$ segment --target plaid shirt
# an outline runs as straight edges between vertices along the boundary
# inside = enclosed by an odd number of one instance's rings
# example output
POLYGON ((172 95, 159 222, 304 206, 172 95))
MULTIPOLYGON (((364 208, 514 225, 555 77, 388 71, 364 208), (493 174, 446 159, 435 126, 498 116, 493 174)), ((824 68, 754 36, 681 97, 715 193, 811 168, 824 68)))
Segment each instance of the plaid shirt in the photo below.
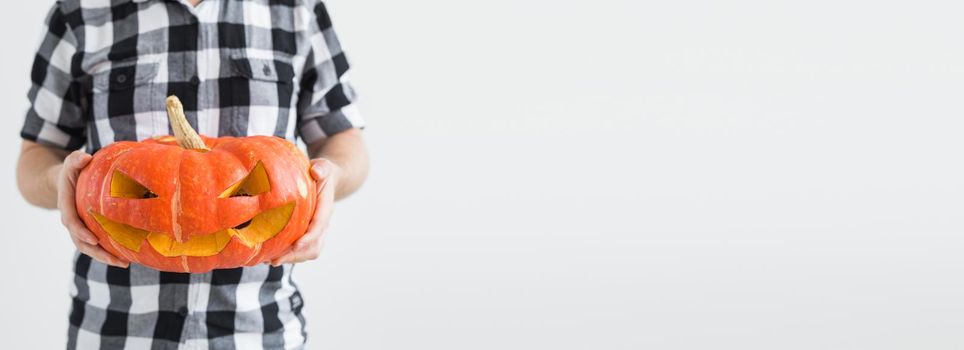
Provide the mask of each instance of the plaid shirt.
MULTIPOLYGON (((354 93, 346 79, 348 66, 324 5, 318 0, 204 0, 195 8, 184 0, 59 0, 50 11, 45 32, 32 69, 31 105, 20 135, 25 139, 72 151, 85 146, 90 153, 118 140, 139 140, 171 133, 166 114, 165 96, 177 95, 183 102, 188 120, 201 134, 223 136, 270 135, 312 143, 340 131, 363 125, 354 107, 354 93)), ((73 302, 69 318, 68 349, 286 349, 303 347, 305 338, 301 296, 291 277, 292 266, 272 267, 265 265, 195 274, 159 272, 133 263, 129 269, 112 268, 79 253, 75 260, 75 276, 71 291, 73 302)))

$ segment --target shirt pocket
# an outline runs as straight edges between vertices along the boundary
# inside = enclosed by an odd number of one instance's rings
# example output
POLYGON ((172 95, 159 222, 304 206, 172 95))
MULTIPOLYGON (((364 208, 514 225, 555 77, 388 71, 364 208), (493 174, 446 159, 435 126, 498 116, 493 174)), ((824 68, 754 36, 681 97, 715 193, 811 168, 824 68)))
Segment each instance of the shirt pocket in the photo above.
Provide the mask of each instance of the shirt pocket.
POLYGON ((146 62, 130 61, 113 63, 110 68, 92 75, 92 111, 95 119, 119 118, 126 117, 134 118, 138 114, 151 114, 161 109, 164 105, 164 100, 163 92, 159 91, 155 81, 159 68, 159 62, 146 62))
POLYGON ((287 138, 289 123, 294 123, 292 112, 296 94, 295 74, 290 58, 284 57, 272 59, 255 58, 242 55, 236 55, 229 58, 231 69, 231 83, 221 85, 220 95, 225 93, 224 88, 228 88, 235 111, 235 117, 227 131, 234 136, 253 135, 271 135, 287 138))

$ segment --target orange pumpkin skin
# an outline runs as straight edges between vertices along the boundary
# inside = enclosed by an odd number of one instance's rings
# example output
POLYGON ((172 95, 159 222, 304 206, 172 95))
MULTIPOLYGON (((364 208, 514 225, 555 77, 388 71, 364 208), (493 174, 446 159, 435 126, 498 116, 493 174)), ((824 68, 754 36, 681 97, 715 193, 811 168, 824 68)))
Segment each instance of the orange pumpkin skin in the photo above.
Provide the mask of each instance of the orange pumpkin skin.
POLYGON ((310 176, 308 159, 294 144, 281 138, 264 136, 211 138, 200 136, 210 151, 199 151, 180 147, 171 135, 138 142, 125 141, 114 143, 96 152, 88 165, 80 174, 76 189, 76 202, 79 215, 104 249, 115 255, 162 271, 200 273, 216 269, 255 265, 280 256, 305 232, 314 212, 317 200, 316 184, 310 176), (245 180, 260 162, 263 166, 270 189, 257 195, 224 197, 225 190, 245 180), (263 214, 279 208, 288 216, 287 222, 281 222, 281 214, 271 217, 281 230, 271 235, 247 241, 237 232, 242 232, 245 224, 255 225, 263 214), (152 198, 122 198, 112 193, 113 178, 120 172, 151 191, 152 198), (127 231, 148 235, 149 240, 137 235, 122 236, 127 231))

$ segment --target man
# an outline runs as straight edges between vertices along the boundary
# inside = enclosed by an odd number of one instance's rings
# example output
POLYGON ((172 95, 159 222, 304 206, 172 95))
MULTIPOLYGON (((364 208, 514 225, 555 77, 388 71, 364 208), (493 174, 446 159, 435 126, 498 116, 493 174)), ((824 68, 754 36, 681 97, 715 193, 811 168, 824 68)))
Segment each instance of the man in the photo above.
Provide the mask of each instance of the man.
POLYGON ((27 201, 42 208, 59 208, 63 223, 77 248, 67 348, 92 349, 293 349, 302 348, 305 340, 301 297, 291 278, 292 264, 317 258, 334 201, 350 194, 360 186, 367 174, 367 158, 360 129, 363 124, 354 107, 355 96, 345 76, 348 66, 325 7, 319 0, 62 0, 55 3, 48 16, 46 31, 34 61, 29 99, 31 103, 21 134, 24 140, 18 165, 18 185, 27 201), (74 202, 76 177, 97 150, 115 141, 140 140, 170 133, 164 99, 174 94, 183 101, 189 122, 202 134, 212 136, 274 135, 294 141, 299 137, 305 142, 321 200, 307 232, 283 257, 256 266, 196 274, 160 272, 122 259, 104 250, 76 214, 74 202), (86 145, 87 153, 77 150, 86 145))

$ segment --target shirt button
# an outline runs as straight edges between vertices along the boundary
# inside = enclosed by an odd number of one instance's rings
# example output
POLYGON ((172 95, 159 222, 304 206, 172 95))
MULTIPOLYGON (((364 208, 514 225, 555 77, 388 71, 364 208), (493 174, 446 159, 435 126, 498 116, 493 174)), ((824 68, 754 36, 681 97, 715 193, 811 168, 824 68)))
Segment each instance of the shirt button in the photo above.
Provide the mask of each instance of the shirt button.
POLYGON ((177 311, 178 314, 182 317, 186 317, 188 314, 188 308, 184 306, 181 306, 177 311))
POLYGON ((190 84, 194 86, 198 86, 200 85, 200 81, 199 77, 195 76, 193 76, 190 80, 190 84))
POLYGON ((263 70, 262 70, 265 76, 270 76, 272 71, 270 67, 266 64, 263 66, 263 70))
POLYGON ((125 83, 127 80, 127 75, 125 74, 121 74, 116 77, 116 81, 119 83, 125 83))

